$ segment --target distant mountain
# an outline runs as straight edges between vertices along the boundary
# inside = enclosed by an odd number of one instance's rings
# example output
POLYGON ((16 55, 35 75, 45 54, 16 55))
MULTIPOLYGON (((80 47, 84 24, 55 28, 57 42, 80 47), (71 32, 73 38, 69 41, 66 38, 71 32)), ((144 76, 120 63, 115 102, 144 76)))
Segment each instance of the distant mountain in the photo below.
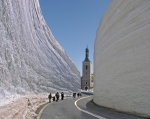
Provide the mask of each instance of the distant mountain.
POLYGON ((46 93, 60 91, 78 91, 80 88, 80 74, 78 70, 74 64, 71 60, 67 55, 64 50, 56 40, 52 34, 50 30, 46 24, 41 12, 39 5, 39 0, 0 0, 0 99, 10 95, 21 94, 21 95, 28 94, 33 94, 46 93))

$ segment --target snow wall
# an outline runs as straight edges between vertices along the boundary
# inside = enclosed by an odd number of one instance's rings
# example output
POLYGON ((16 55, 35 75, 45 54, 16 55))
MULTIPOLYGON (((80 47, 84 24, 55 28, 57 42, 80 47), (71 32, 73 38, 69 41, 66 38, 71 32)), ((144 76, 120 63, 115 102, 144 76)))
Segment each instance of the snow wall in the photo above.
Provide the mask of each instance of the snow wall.
POLYGON ((97 31, 94 49, 94 102, 99 105, 106 107, 115 109, 120 111, 127 112, 143 116, 150 117, 150 57, 150 0, 113 0, 106 11, 101 20, 97 31))
POLYGON ((59 91, 78 91, 80 88, 80 74, 78 70, 71 60, 67 55, 64 50, 56 40, 48 27, 45 22, 40 9, 38 0, 0 0, 0 99, 10 95, 14 95, 19 94, 19 95, 32 94, 47 93, 59 91))

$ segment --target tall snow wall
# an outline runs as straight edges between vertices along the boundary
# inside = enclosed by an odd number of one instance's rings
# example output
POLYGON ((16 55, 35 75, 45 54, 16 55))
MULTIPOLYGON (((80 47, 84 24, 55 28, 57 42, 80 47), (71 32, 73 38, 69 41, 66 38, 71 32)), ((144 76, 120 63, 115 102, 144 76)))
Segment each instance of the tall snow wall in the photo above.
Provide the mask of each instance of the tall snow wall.
POLYGON ((96 38, 94 48, 94 102, 99 105, 106 107, 115 109, 121 111, 143 116, 150 117, 150 57, 150 0, 113 0, 106 11, 101 20, 99 26, 97 30, 96 38))
POLYGON ((80 74, 78 70, 74 64, 71 60, 67 55, 64 50, 59 44, 54 37, 45 22, 41 13, 38 0, 0 0, 0 98, 3 98, 7 96, 12 95, 21 94, 21 95, 34 93, 34 94, 55 92, 58 91, 75 91, 79 90, 80 86, 80 74))

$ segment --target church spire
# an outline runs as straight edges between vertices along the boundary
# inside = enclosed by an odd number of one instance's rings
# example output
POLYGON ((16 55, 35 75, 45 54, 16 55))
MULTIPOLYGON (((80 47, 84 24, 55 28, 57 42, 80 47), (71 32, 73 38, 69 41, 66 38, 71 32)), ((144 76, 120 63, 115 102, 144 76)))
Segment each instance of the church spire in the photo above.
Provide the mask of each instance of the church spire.
POLYGON ((89 52, 88 45, 86 49, 85 48, 86 55, 85 56, 85 60, 83 61, 90 61, 89 58, 89 52))

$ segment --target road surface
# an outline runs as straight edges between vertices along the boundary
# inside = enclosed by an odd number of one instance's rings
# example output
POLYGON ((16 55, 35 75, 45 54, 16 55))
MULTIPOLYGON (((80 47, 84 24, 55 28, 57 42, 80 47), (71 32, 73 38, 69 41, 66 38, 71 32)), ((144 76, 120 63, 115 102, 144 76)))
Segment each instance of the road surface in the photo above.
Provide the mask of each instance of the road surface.
POLYGON ((78 98, 68 98, 64 100, 60 100, 57 102, 53 102, 46 106, 41 114, 40 119, 147 119, 145 118, 144 118, 128 114, 121 113, 114 110, 109 109, 101 107, 94 105, 92 101, 93 97, 94 96, 83 95, 82 97, 78 98))

